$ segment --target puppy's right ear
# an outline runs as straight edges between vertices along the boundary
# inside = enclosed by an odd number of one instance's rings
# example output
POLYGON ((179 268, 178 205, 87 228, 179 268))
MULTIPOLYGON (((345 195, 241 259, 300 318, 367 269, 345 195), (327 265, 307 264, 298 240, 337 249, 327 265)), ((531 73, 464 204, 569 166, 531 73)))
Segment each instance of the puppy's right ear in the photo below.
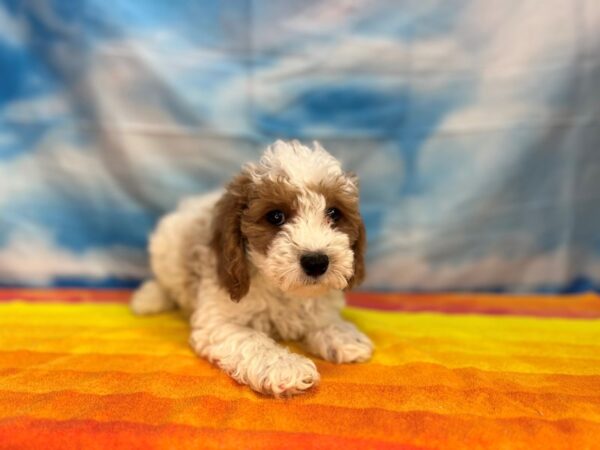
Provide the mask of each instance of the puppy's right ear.
POLYGON ((241 218, 243 210, 247 207, 248 191, 250 180, 246 174, 240 174, 228 185, 225 193, 217 203, 215 207, 215 215, 213 221, 213 232, 211 246, 216 255, 218 281, 222 288, 228 292, 232 300, 237 302, 247 294, 250 286, 250 277, 244 239, 241 229, 241 218))

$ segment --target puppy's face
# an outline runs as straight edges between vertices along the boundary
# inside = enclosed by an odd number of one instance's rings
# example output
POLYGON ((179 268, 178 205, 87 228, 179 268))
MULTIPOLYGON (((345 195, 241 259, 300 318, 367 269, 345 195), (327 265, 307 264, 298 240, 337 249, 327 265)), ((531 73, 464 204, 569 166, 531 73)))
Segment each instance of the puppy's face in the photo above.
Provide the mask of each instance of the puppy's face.
POLYGON ((357 180, 343 173, 338 162, 320 147, 311 150, 296 143, 277 143, 265 155, 258 166, 250 165, 229 185, 227 192, 217 207, 213 245, 218 256, 220 283, 230 292, 232 299, 239 300, 248 290, 250 264, 275 287, 296 295, 317 295, 329 289, 344 289, 360 283, 364 275, 364 258, 365 243, 364 226, 359 213, 357 180), (235 216, 230 221, 233 228, 227 230, 226 221, 218 217, 229 214, 235 216), (227 248, 231 249, 237 245, 238 250, 233 257, 227 256, 227 248), (223 245, 223 240, 231 239, 230 244, 223 245))
POLYGON ((354 275, 355 256, 356 244, 361 232, 362 224, 358 210, 358 199, 354 185, 344 175, 312 185, 295 186, 282 178, 275 181, 266 181, 256 186, 247 207, 242 214, 242 233, 246 240, 249 257, 255 267, 274 285, 285 291, 290 291, 297 294, 315 295, 327 289, 345 289, 354 275))

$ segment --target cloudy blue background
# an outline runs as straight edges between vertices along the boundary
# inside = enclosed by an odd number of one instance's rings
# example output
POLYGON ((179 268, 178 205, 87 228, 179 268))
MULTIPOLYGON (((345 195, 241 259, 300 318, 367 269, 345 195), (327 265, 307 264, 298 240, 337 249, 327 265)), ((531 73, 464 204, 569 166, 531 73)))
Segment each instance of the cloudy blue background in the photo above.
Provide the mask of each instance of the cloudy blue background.
POLYGON ((0 0, 0 284, 131 286, 147 275, 145 245, 150 228, 181 196, 217 188, 275 138, 317 139, 362 178, 362 208, 369 234, 369 275, 365 288, 379 290, 455 290, 558 291, 581 290, 600 286, 600 3, 595 0, 490 0, 319 1, 0 0))

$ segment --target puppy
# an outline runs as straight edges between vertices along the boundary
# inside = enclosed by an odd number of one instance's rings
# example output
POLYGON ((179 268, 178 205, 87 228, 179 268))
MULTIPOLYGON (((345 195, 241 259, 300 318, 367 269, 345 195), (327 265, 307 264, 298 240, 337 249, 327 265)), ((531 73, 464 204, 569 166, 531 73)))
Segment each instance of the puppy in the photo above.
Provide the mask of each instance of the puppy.
POLYGON ((149 248, 154 279, 144 283, 133 296, 131 306, 135 313, 144 314, 160 312, 177 306, 189 312, 191 328, 190 343, 196 353, 217 365, 238 382, 264 394, 282 396, 302 393, 320 381, 314 362, 277 344, 276 340, 300 340, 308 352, 335 363, 363 362, 370 358, 373 350, 372 342, 353 325, 340 317, 340 311, 345 304, 343 291, 359 284, 364 277, 365 229, 359 211, 358 183, 355 176, 344 173, 339 163, 316 142, 312 150, 298 142, 277 141, 267 149, 258 164, 247 164, 223 191, 182 201, 177 210, 162 219, 151 237, 149 248))

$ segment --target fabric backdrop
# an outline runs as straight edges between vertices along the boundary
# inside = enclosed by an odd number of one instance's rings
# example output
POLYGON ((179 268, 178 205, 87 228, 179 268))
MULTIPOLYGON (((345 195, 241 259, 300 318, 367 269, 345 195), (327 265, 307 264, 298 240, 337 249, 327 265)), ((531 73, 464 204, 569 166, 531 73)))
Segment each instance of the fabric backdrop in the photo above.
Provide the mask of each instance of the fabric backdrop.
POLYGON ((362 209, 369 233, 367 290, 581 290, 600 285, 600 3, 595 0, 506 0, 306 1, 210 1, 0 0, 0 283, 6 285, 132 285, 147 274, 144 248, 149 230, 161 214, 175 205, 180 196, 217 188, 275 138, 316 139, 362 177, 362 209))

